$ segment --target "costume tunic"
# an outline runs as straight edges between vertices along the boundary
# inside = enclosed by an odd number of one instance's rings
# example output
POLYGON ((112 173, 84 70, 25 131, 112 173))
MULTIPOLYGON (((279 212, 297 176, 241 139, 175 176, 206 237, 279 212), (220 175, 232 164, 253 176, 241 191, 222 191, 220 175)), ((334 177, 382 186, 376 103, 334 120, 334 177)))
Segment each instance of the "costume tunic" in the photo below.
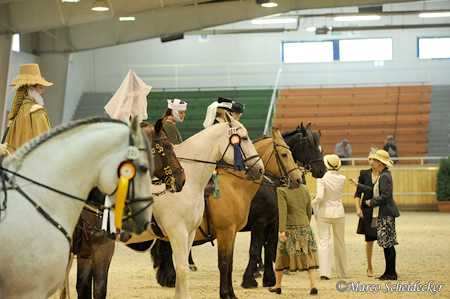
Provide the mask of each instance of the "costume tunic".
POLYGON ((16 116, 12 121, 11 125, 5 140, 9 146, 8 150, 12 153, 25 143, 45 132, 49 131, 51 128, 46 110, 41 106, 36 103, 35 99, 28 95, 24 99, 22 104, 16 116))
POLYGON ((164 127, 168 138, 173 144, 179 144, 183 141, 180 133, 176 126, 176 124, 169 118, 165 120, 164 127))

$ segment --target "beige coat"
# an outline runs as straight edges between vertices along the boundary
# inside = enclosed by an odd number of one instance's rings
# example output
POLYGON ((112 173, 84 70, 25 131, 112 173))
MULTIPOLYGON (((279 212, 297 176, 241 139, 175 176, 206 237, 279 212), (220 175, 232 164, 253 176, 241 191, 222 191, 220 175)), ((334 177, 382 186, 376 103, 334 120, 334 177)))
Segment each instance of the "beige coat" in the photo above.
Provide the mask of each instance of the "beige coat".
POLYGON ((5 140, 8 144, 8 149, 12 155, 12 153, 25 143, 45 132, 49 131, 51 128, 46 110, 42 106, 38 105, 32 97, 26 96, 16 116, 12 121, 11 125, 5 140))

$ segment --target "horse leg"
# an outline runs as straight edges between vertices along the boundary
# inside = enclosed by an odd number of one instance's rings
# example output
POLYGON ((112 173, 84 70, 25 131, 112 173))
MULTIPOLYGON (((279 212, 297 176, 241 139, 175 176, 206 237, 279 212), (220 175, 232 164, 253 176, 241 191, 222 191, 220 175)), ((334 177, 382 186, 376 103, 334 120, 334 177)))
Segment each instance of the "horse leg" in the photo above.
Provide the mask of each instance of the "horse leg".
POLYGON ((172 253, 173 255, 171 244, 168 242, 157 239, 155 244, 150 252, 154 263, 154 269, 157 269, 157 273, 156 275, 157 281, 161 286, 175 288, 176 274, 173 261, 172 253))
POLYGON ((277 248, 278 238, 278 220, 274 221, 266 226, 264 236, 265 234, 265 240, 264 245, 265 255, 264 267, 263 286, 268 287, 275 286, 276 282, 275 274, 273 268, 273 264, 275 261, 277 248))
POLYGON ((192 251, 189 252, 189 257, 188 261, 189 263, 189 267, 191 271, 196 272, 197 270, 197 268, 193 260, 192 255, 192 251))
POLYGON ((95 299, 106 299, 107 289, 108 273, 110 264, 114 253, 115 247, 115 241, 110 238, 106 236, 96 238, 103 243, 96 246, 92 246, 92 253, 91 251, 93 270, 94 296, 95 299))
POLYGON ((76 287, 78 298, 87 299, 92 299, 92 261, 90 257, 84 256, 78 254, 77 259, 77 282, 76 287))
POLYGON ((264 238, 263 231, 262 226, 263 228, 263 223, 253 223, 251 233, 251 241, 249 253, 249 262, 243 277, 243 281, 240 285, 244 288, 254 288, 258 287, 258 283, 255 279, 255 274, 257 270, 257 260, 261 259, 261 255, 264 238))
POLYGON ((232 282, 233 255, 236 233, 234 230, 228 229, 230 230, 220 230, 217 232, 218 254, 218 263, 220 274, 220 298, 225 299, 237 299, 234 293, 232 282))
POLYGON ((190 248, 195 236, 195 230, 187 235, 178 233, 177 235, 173 236, 169 233, 170 244, 172 248, 173 253, 173 257, 176 274, 175 293, 175 299, 190 299, 188 280, 189 269, 188 258, 190 248))

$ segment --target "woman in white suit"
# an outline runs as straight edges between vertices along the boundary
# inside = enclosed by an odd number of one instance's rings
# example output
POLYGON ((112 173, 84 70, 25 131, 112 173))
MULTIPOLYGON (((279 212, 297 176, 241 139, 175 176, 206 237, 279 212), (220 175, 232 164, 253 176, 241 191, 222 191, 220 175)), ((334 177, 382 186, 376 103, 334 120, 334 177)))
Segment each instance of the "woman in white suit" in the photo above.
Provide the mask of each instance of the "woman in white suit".
POLYGON ((334 240, 334 250, 337 274, 339 278, 343 278, 347 277, 347 255, 345 243, 345 214, 341 198, 342 191, 346 180, 345 176, 338 173, 341 166, 341 161, 337 155, 333 154, 324 156, 324 162, 329 171, 322 178, 317 180, 317 194, 312 203, 313 210, 318 205, 317 219, 318 233, 319 236, 318 241, 319 271, 321 279, 328 280, 331 276, 331 268, 329 260, 330 231, 332 225, 334 240))

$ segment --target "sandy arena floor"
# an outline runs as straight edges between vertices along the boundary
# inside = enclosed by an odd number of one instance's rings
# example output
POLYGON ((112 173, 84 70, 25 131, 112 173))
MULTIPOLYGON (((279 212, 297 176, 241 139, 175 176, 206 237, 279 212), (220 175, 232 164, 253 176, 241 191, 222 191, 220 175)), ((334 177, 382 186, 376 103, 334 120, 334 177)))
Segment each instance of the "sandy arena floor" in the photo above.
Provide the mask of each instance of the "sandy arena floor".
MULTIPOLYGON (((365 299, 386 296, 400 298, 428 298, 433 297, 450 298, 450 214, 441 214, 433 212, 403 212, 396 222, 399 244, 396 248, 397 252, 397 269, 399 280, 390 284, 413 285, 417 280, 419 284, 444 285, 434 296, 430 291, 422 292, 387 292, 386 283, 366 276, 366 264, 364 236, 356 234, 357 216, 353 213, 346 215, 346 242, 348 254, 348 264, 349 278, 343 279, 347 284, 379 284, 379 291, 369 292, 339 292, 336 287, 339 280, 335 275, 334 259, 332 256, 332 271, 334 276, 328 281, 316 280, 319 293, 318 298, 355 298, 362 295, 365 299)), ((138 253, 121 244, 117 244, 115 254, 110 267, 107 298, 113 299, 138 298, 174 298, 174 289, 164 288, 157 284, 149 253, 138 253)), ((243 289, 240 285, 247 264, 250 233, 238 233, 234 255, 233 284, 237 297, 242 299, 253 298, 309 298, 309 280, 306 272, 299 272, 283 277, 282 295, 270 294, 267 289, 262 287, 262 278, 257 279, 260 287, 253 289, 243 289)), ((219 273, 217 265, 217 246, 213 247, 209 244, 193 247, 193 257, 198 268, 198 272, 191 272, 189 278, 191 298, 219 298, 219 273)), ((382 248, 375 244, 373 262, 375 275, 378 276, 384 272, 384 260, 382 248)), ((70 274, 70 294, 72 298, 77 298, 75 287, 76 277, 76 260, 70 274)), ((311 224, 317 235, 317 227, 314 218, 311 224)), ((51 299, 59 298, 55 293, 51 299)), ((317 270, 316 277, 320 277, 317 270)))

